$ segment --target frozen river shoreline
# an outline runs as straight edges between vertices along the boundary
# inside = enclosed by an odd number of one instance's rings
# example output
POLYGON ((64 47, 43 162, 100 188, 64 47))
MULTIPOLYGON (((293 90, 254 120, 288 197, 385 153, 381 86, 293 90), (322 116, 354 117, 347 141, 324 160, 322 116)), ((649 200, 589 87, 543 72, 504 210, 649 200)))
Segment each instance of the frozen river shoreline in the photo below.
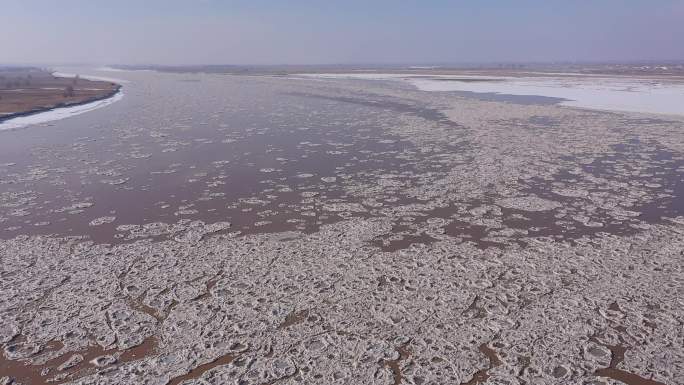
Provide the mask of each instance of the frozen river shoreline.
MULTIPOLYGON (((17 129, 35 125, 45 124, 75 116, 108 106, 122 99, 125 95, 123 89, 119 89, 115 94, 109 97, 85 103, 64 107, 56 107, 52 109, 44 111, 16 117, 0 121, 0 131, 17 129)), ((103 81, 115 83, 120 85, 128 82, 122 79, 116 79, 95 75, 86 75, 78 75, 83 79, 97 81, 103 81)), ((75 73, 53 72, 52 75, 61 78, 73 78, 77 76, 75 73)))
POLYGON ((365 74, 306 74, 301 76, 332 79, 398 80, 407 82, 424 91, 437 92, 459 91, 486 94, 495 94, 533 96, 541 96, 560 99, 559 104, 568 106, 600 110, 632 112, 684 116, 684 84, 658 80, 621 77, 595 76, 546 76, 524 77, 436 75, 424 76, 400 74, 363 73, 365 74))
POLYGON ((124 96, 124 91, 119 91, 114 95, 106 99, 98 100, 90 103, 67 107, 59 107, 46 111, 17 117, 0 122, 0 131, 17 129, 37 125, 44 124, 68 118, 96 110, 110 105, 121 100, 124 96))

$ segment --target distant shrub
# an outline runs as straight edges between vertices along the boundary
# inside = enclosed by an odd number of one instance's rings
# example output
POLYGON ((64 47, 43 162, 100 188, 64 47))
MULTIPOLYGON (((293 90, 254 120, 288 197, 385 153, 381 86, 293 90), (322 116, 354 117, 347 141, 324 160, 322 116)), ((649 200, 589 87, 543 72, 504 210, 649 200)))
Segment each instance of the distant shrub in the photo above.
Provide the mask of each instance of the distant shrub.
POLYGON ((74 89, 72 85, 67 85, 69 86, 65 87, 63 94, 64 97, 70 97, 74 96, 74 89))

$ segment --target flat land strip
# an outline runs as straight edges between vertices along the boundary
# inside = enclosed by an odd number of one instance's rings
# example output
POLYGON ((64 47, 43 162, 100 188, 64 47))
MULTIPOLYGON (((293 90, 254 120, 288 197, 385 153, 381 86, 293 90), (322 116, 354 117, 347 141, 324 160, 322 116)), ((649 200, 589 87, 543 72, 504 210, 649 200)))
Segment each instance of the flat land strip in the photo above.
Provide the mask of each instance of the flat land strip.
POLYGON ((46 70, 27 68, 0 68, 0 121, 14 117, 49 110, 55 108, 82 104, 110 97, 119 91, 120 86, 112 82, 88 80, 80 78, 56 77, 46 70))

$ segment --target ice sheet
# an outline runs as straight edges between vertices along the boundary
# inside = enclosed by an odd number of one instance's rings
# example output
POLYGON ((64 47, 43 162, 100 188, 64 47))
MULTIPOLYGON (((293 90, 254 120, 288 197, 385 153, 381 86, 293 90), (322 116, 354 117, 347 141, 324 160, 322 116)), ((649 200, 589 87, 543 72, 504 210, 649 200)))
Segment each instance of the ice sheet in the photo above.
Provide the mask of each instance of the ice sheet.
POLYGON ((318 74, 306 76, 330 79, 335 78, 351 78, 371 80, 399 80, 409 82, 420 90, 432 92, 461 91, 518 95, 534 95, 566 99, 560 104, 575 107, 604 110, 650 113, 672 115, 684 115, 684 84, 644 79, 617 77, 579 77, 575 76, 557 77, 521 77, 463 76, 437 76, 421 77, 411 74, 397 74, 365 73, 363 74, 318 74), (468 81, 450 80, 453 78, 469 79, 468 81), (488 81, 474 81, 480 79, 488 81))

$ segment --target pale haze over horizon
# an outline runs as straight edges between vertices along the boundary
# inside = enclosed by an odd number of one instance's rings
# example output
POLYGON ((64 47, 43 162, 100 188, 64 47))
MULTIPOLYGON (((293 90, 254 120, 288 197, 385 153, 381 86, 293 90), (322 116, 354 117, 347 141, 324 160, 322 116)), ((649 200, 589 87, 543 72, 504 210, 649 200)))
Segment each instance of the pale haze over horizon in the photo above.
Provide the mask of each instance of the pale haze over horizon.
POLYGON ((268 0, 238 1, 203 0, 93 1, 3 0, 0 8, 1 64, 47 64, 70 63, 123 64, 324 64, 349 63, 430 63, 684 60, 684 0, 627 1, 530 1, 392 1, 388 0, 368 1, 353 0, 330 2, 307 0, 282 1, 268 0))

